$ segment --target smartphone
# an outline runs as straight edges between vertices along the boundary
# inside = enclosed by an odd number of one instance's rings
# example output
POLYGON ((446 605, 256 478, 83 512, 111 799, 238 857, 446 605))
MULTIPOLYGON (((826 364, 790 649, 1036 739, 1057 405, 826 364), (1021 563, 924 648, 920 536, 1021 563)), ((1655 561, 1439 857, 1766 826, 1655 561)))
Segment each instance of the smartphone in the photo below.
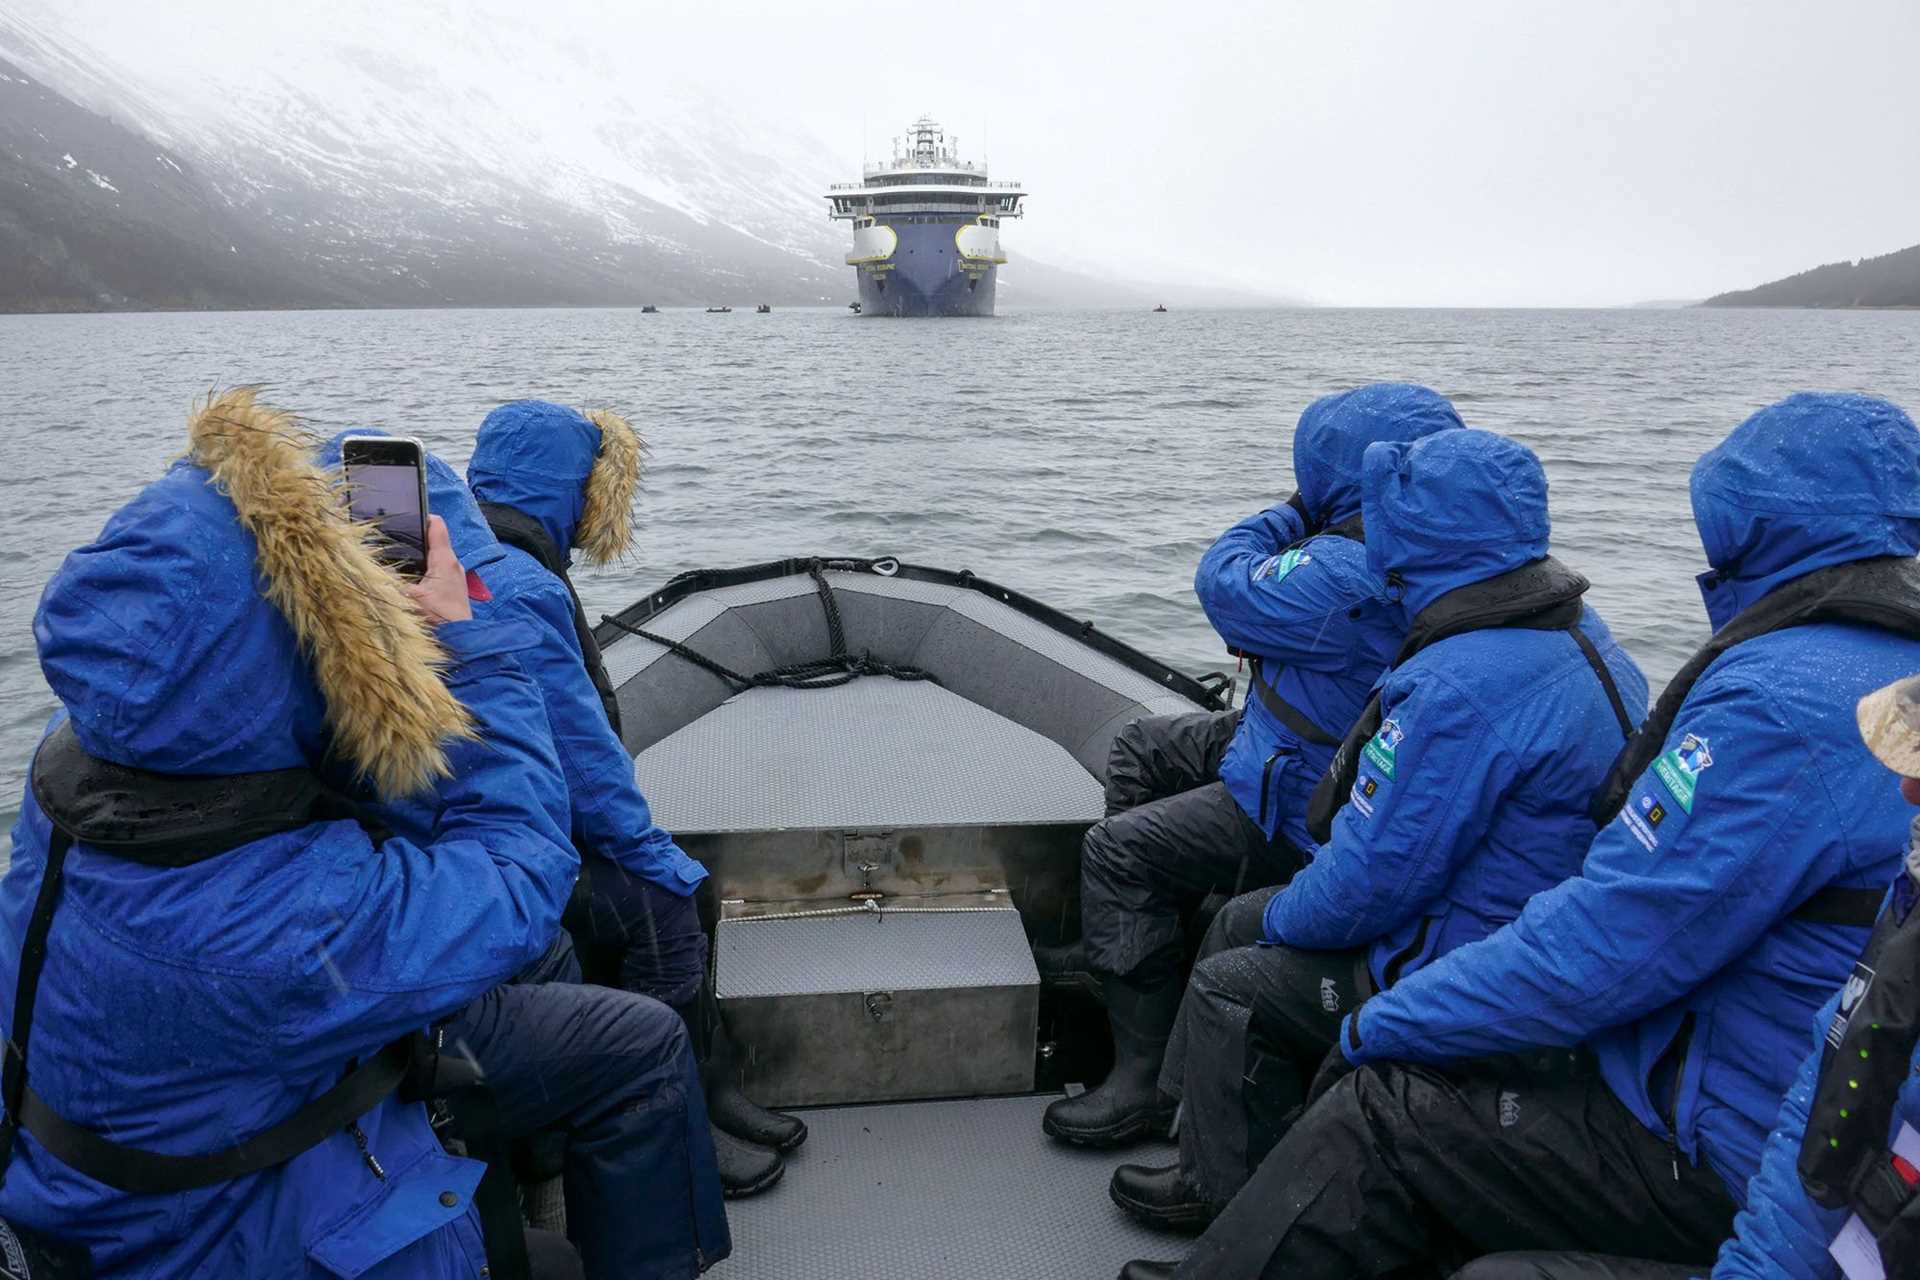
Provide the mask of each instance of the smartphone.
POLYGON ((428 505, 424 446, 412 437, 348 436, 342 442, 342 466, 349 493, 350 511, 356 520, 374 523, 382 537, 382 559, 416 581, 426 570, 428 505))

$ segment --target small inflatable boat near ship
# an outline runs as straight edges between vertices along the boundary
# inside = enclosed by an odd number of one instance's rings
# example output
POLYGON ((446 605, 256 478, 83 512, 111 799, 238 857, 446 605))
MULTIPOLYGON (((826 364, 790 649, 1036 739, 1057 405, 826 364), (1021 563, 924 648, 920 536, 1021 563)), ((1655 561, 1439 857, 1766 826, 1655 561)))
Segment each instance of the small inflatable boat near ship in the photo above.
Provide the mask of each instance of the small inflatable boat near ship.
POLYGON ((710 869, 722 904, 713 946, 716 990, 739 1049, 741 1084, 768 1106, 805 1109, 811 1135, 779 1188, 728 1207, 736 1239, 729 1280, 902 1276, 978 1280, 1109 1280, 1129 1257, 1177 1257, 1182 1243, 1133 1226, 1105 1195, 1116 1154, 1067 1148, 1041 1134, 1040 1112, 1063 1088, 1098 1081, 1110 1058, 1103 1018, 1079 995, 1042 990, 1029 948, 1077 933, 1080 837, 1103 813, 1103 773, 1111 740, 1132 718, 1223 707, 1226 677, 1198 681, 1025 596, 971 575, 877 560, 790 561, 686 574, 596 628, 641 785, 659 822, 710 869))

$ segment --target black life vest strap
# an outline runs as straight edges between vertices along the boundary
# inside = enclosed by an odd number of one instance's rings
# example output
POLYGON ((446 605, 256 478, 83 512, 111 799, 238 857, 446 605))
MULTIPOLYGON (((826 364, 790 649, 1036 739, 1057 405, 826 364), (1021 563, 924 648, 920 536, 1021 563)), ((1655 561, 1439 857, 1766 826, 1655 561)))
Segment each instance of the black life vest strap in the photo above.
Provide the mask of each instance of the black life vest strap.
MULTIPOLYGON (((1250 687, 1269 713, 1301 740, 1324 747, 1339 747, 1341 739, 1316 725, 1306 715, 1283 698, 1265 676, 1265 659, 1252 655, 1250 687)), ((1361 515, 1355 515, 1344 522, 1291 544, 1286 550, 1301 548, 1317 537, 1330 536, 1364 543, 1364 525, 1361 515)), ((1241 651, 1229 650, 1239 657, 1241 651)))
POLYGON ((1920 563, 1910 557, 1878 557, 1829 566, 1783 585, 1739 613, 1711 637, 1670 681, 1642 726, 1617 757, 1596 795, 1589 815, 1602 827, 1620 813, 1635 782, 1660 754, 1690 690, 1710 665, 1739 644, 1788 628, 1824 621, 1849 622, 1920 639, 1920 563))
POLYGON ((205 860, 265 836, 354 813, 353 805, 304 769, 215 777, 161 775, 96 759, 84 751, 68 721, 43 742, 32 764, 32 792, 52 826, 43 873, 24 938, 17 977, 12 1025, 0 1070, 0 1180, 4 1178, 20 1128, 24 1129, 61 1162, 104 1184, 134 1194, 165 1194, 213 1185, 281 1164, 351 1123, 396 1089, 406 1074, 413 1036, 389 1045, 285 1120, 231 1148, 196 1156, 167 1155, 123 1145, 65 1119, 28 1085, 28 1066, 34 1014, 50 931, 59 904, 67 857, 77 838, 107 854, 156 866, 181 867, 205 860))
POLYGON ((1790 918, 1798 922, 1826 926, 1871 928, 1877 920, 1885 895, 1884 890, 1876 888, 1840 887, 1830 885, 1817 892, 1790 913, 1790 918))
POLYGON ((1342 741, 1321 729, 1283 698, 1262 675, 1262 663, 1255 659, 1250 687, 1264 707, 1282 724, 1303 741, 1326 747, 1338 747, 1342 741))
POLYGON ((586 668, 616 736, 624 736, 616 690, 605 668, 603 656, 560 551, 539 521, 514 507, 493 503, 480 502, 479 509, 498 540, 527 554, 560 580, 566 588, 573 606, 575 631, 586 668))
MULTIPOLYGON (((1587 579, 1549 556, 1507 572, 1452 591, 1432 603, 1416 617, 1388 670, 1393 670, 1424 649, 1456 635, 1490 629, 1567 630, 1580 642, 1586 639, 1578 628, 1584 610, 1580 599, 1589 586, 1587 579)), ((1309 834, 1322 844, 1331 838, 1333 820, 1346 803, 1357 780, 1362 748, 1380 729, 1383 719, 1381 694, 1376 690, 1347 734, 1309 800, 1306 823, 1309 834)), ((1580 645, 1615 704, 1616 715, 1626 721, 1625 711, 1606 665, 1589 642, 1580 645)))

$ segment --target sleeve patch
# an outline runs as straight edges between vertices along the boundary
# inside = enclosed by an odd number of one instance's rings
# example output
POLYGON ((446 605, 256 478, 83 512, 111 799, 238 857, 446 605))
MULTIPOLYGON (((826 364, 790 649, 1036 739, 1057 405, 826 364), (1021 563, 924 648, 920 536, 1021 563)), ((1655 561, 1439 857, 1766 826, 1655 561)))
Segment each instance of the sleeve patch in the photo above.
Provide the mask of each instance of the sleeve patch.
POLYGON ((1654 772, 1642 777, 1631 793, 1618 819, 1641 846, 1649 853, 1658 852, 1664 839, 1675 837, 1683 830, 1690 816, 1690 809, 1679 804, 1663 783, 1654 782, 1654 772))
POLYGON ((1295 568, 1312 561, 1311 554, 1303 550, 1294 549, 1267 558, 1253 569, 1251 579, 1255 583, 1270 580, 1277 587, 1295 568))

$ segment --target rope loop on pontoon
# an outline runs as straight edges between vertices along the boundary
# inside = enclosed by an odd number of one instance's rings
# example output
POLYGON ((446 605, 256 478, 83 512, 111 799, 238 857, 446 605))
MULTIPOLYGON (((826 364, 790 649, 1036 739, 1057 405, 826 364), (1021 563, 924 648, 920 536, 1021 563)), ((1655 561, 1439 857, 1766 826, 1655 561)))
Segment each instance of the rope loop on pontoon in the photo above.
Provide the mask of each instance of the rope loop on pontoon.
POLYGON ((809 562, 808 570, 825 615, 830 651, 827 657, 768 669, 748 676, 731 669, 680 641, 672 640, 605 614, 601 620, 628 634, 654 643, 716 676, 737 693, 758 687, 782 687, 804 689, 824 689, 843 685, 863 676, 883 676, 906 681, 939 681, 930 673, 918 667, 886 663, 873 658, 868 650, 854 656, 847 652, 843 625, 834 591, 824 576, 820 560, 809 562))

